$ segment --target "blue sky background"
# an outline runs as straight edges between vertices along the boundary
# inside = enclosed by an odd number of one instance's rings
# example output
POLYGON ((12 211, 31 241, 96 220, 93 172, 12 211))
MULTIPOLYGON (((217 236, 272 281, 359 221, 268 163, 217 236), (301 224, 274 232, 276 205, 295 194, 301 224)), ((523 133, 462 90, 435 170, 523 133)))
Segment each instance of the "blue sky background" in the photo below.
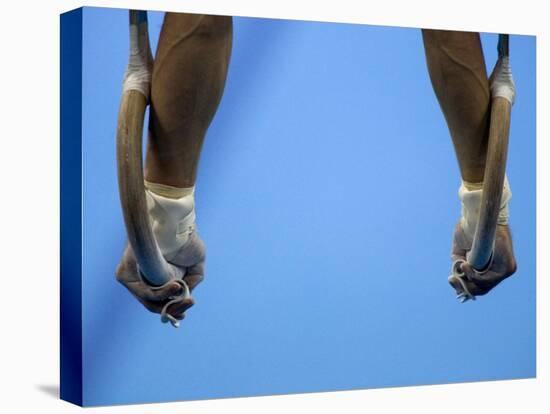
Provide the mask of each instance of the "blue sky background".
MULTIPOLYGON (((86 8, 84 13, 83 134, 84 205, 83 312, 84 405, 97 405, 259 395, 531 377, 535 375, 535 37, 511 36, 511 58, 518 94, 513 110, 508 170, 513 196, 509 209, 519 272, 489 295, 473 303, 459 304, 447 282, 452 231, 460 210, 458 198, 459 173, 448 132, 428 78, 420 29, 246 18, 234 18, 234 44, 225 94, 206 139, 197 184, 197 213, 199 230, 208 247, 207 278, 194 294, 197 301, 178 330, 162 324, 115 281, 114 272, 126 241, 116 182, 115 137, 117 114, 128 47, 127 10, 86 8)), ((489 71, 496 60, 496 34, 481 35, 489 71)), ((151 38, 155 47, 164 14, 149 13, 151 38)))

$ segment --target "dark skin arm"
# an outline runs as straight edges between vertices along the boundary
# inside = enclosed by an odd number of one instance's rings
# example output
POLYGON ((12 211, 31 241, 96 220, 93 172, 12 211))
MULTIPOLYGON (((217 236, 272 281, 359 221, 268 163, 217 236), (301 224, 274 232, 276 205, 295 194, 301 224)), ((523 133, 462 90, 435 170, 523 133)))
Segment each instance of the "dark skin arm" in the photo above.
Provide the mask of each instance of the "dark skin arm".
MULTIPOLYGON (((488 138, 491 106, 489 85, 479 33, 433 30, 422 30, 428 69, 434 90, 447 123, 456 153, 462 179, 467 182, 478 183, 483 181, 488 138)), ((493 260, 487 272, 479 276, 468 264, 462 266, 466 276, 466 284, 471 293, 476 296, 485 294, 516 271, 517 265, 514 257, 511 233, 508 225, 498 225, 493 260)), ((453 237, 452 260, 464 259, 471 247, 464 236, 460 223, 457 223, 453 237)), ((460 293, 461 287, 453 283, 454 288, 460 293)))
MULTIPOLYGON (((204 137, 217 109, 223 93, 232 45, 232 18, 227 16, 216 16, 180 13, 166 13, 161 32, 152 73, 149 131, 145 170, 145 179, 150 182, 182 188, 194 187, 204 137)), ((131 246, 127 246, 116 271, 116 277, 149 311, 159 313, 171 298, 182 293, 182 285, 176 282, 171 282, 159 288, 151 286, 141 278, 131 246)), ((204 279, 204 246, 196 233, 179 254, 177 263, 187 271, 184 280, 191 291, 204 279), (187 263, 186 257, 193 257, 193 263, 187 263)), ((182 319, 186 310, 195 303, 191 297, 168 308, 168 313, 177 319, 182 319)))

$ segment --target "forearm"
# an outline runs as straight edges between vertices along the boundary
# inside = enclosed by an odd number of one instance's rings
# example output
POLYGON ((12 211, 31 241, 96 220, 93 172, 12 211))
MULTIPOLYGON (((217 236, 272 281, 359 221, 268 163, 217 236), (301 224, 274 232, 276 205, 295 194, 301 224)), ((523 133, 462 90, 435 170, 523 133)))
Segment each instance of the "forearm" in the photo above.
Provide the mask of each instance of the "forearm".
POLYGON ((166 13, 154 64, 151 92, 151 108, 149 124, 149 135, 145 168, 145 179, 150 182, 165 184, 175 187, 188 188, 194 186, 203 140, 221 99, 225 83, 232 42, 232 18, 227 16, 216 16, 175 13, 166 13))
POLYGON ((483 178, 486 158, 490 110, 490 94, 484 59, 480 39, 478 33, 434 30, 422 30, 428 69, 434 90, 446 120, 453 143, 463 180, 473 183, 481 182, 483 178))

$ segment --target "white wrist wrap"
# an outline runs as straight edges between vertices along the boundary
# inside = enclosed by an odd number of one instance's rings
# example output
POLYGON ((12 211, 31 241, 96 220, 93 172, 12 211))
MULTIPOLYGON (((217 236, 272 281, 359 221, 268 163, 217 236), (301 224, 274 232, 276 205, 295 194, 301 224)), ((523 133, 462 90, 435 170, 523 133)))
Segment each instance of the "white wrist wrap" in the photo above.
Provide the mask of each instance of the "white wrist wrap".
MULTIPOLYGON (((472 243, 479 217, 482 194, 482 183, 468 183, 463 180, 458 192, 462 205, 462 210, 461 225, 467 238, 469 243, 472 243)), ((508 224, 509 212, 508 203, 512 196, 512 193, 506 176, 505 176, 498 220, 498 224, 508 224)))
POLYGON ((490 80, 490 89, 492 97, 502 97, 508 100, 513 105, 515 98, 515 84, 512 75, 509 56, 505 56, 500 58, 499 58, 493 70, 490 80))
POLYGON ((148 209, 154 234, 159 247, 164 257, 169 261, 176 256, 178 252, 188 241, 190 236, 195 230, 194 186, 188 189, 182 189, 156 184, 146 183, 146 194, 148 209), (173 189, 179 196, 182 192, 186 194, 177 198, 171 198, 164 196, 169 194, 160 195, 152 191, 160 185, 164 190, 169 189, 173 189))
POLYGON ((136 24, 130 24, 130 51, 129 62, 124 76, 123 85, 123 93, 129 90, 139 90, 148 99, 149 97, 152 73, 153 59, 149 42, 147 21, 136 24))

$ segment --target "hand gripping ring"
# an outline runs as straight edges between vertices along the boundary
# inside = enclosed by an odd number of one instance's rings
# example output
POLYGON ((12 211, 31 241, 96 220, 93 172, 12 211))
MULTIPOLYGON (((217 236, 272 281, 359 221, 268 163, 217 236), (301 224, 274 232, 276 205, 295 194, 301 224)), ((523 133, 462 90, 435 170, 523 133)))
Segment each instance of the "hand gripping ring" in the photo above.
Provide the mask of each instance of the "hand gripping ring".
MULTIPOLYGON (((476 300, 476 296, 470 292, 464 280, 467 279, 466 273, 462 269, 463 264, 467 262, 462 259, 458 259, 453 262, 452 267, 452 274, 448 277, 449 282, 458 281, 461 287, 462 291, 457 295, 457 299, 462 303, 466 302, 468 300, 476 300)), ((489 262, 486 267, 482 270, 477 270, 474 268, 471 269, 475 272, 476 276, 481 276, 487 272, 490 268, 493 262, 493 255, 491 255, 489 262)))
POLYGON ((468 300, 476 300, 475 296, 469 290, 465 283, 464 278, 466 278, 466 274, 462 271, 462 266, 466 261, 459 259, 453 262, 452 267, 452 273, 448 279, 451 285, 453 281, 458 281, 461 287, 462 291, 457 295, 457 299, 462 303, 466 302, 468 300))

